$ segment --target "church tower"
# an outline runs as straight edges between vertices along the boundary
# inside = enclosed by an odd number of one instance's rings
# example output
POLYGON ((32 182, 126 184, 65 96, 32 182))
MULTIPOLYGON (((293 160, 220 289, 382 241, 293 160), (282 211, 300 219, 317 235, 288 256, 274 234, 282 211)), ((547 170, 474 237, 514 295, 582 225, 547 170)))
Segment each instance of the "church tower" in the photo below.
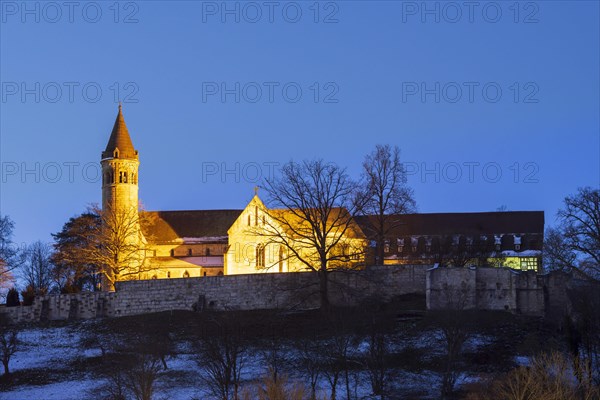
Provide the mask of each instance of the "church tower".
POLYGON ((113 211, 138 210, 138 174, 139 162, 138 151, 134 149, 122 112, 122 106, 119 104, 118 114, 109 140, 105 150, 102 153, 101 165, 102 169, 102 210, 107 210, 112 209, 113 211))

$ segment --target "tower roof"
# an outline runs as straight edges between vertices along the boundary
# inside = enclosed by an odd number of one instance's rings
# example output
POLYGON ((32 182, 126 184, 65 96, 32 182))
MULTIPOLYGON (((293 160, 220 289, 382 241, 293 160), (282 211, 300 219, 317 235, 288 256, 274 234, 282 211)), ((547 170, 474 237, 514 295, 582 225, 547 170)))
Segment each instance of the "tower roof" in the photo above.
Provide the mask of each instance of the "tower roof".
POLYGON ((133 145, 122 113, 122 106, 119 104, 119 111, 109 140, 105 150, 102 154, 102 158, 112 158, 116 149, 119 151, 119 158, 127 158, 136 159, 138 158, 138 154, 133 145))

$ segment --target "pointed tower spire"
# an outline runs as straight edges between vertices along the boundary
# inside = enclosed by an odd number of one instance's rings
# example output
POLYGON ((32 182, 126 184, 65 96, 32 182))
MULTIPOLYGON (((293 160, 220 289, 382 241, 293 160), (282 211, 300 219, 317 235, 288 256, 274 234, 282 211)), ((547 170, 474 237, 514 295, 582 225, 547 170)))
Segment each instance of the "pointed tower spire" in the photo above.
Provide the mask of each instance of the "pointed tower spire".
POLYGON ((125 123, 122 111, 122 104, 119 102, 118 114, 108 143, 105 150, 102 154, 102 158, 114 158, 117 150, 118 150, 118 158, 138 159, 138 152, 135 150, 125 123))

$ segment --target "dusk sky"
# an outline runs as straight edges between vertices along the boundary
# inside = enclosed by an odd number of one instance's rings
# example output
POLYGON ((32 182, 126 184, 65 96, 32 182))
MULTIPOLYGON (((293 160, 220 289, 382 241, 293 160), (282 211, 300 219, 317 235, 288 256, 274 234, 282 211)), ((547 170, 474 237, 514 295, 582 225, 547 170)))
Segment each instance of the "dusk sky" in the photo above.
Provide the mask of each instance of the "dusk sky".
POLYGON ((460 212, 493 211, 504 205, 509 210, 545 210, 547 226, 552 224, 564 198, 582 186, 600 186, 600 58, 599 3, 595 1, 480 2, 469 6, 462 2, 349 1, 330 2, 213 2, 191 1, 98 2, 0 2, 0 7, 0 135, 0 213, 15 221, 15 242, 47 241, 71 217, 102 200, 99 162, 115 120, 119 99, 134 144, 140 155, 140 199, 147 210, 214 209, 242 209, 253 195, 253 187, 285 161, 320 158, 346 166, 351 175, 358 177, 364 156, 378 144, 399 145, 420 212, 460 212))

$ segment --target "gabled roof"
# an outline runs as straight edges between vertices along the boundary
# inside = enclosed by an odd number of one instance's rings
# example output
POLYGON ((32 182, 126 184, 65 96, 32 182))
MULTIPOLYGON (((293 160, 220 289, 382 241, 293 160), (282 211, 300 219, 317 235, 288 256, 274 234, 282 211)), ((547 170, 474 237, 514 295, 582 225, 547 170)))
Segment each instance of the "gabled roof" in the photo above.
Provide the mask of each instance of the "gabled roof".
MULTIPOLYGON (((332 228, 336 231, 346 229, 345 234, 347 238, 356 239, 364 239, 365 235, 362 230, 362 227, 357 223, 356 219, 351 217, 345 208, 336 207, 332 209, 328 219, 328 227, 332 228), (346 218, 350 218, 349 222, 346 218)), ((278 208, 280 209, 272 209, 268 210, 268 214, 272 216, 275 220, 280 222, 284 221, 288 224, 297 224, 301 231, 312 231, 307 220, 300 217, 292 210, 278 208)), ((287 234, 292 234, 289 228, 284 225, 283 229, 287 230, 287 234)))
POLYGON ((227 237, 227 231, 243 210, 188 210, 186 211, 149 211, 144 214, 149 218, 143 218, 149 222, 143 226, 144 235, 152 242, 167 242, 185 238, 213 238, 216 240, 222 240, 227 237))
POLYGON ((119 158, 138 159, 138 154, 133 145, 122 113, 122 106, 119 104, 119 109, 112 132, 105 150, 102 154, 102 158, 112 158, 116 149, 119 151, 119 158))
MULTIPOLYGON (((480 235, 521 233, 538 234, 542 235, 544 231, 544 211, 510 211, 506 212, 453 213, 426 213, 395 215, 392 221, 393 227, 388 235, 397 237, 417 235, 480 235)), ((365 233, 372 231, 372 227, 377 218, 373 216, 354 217, 365 233)))

